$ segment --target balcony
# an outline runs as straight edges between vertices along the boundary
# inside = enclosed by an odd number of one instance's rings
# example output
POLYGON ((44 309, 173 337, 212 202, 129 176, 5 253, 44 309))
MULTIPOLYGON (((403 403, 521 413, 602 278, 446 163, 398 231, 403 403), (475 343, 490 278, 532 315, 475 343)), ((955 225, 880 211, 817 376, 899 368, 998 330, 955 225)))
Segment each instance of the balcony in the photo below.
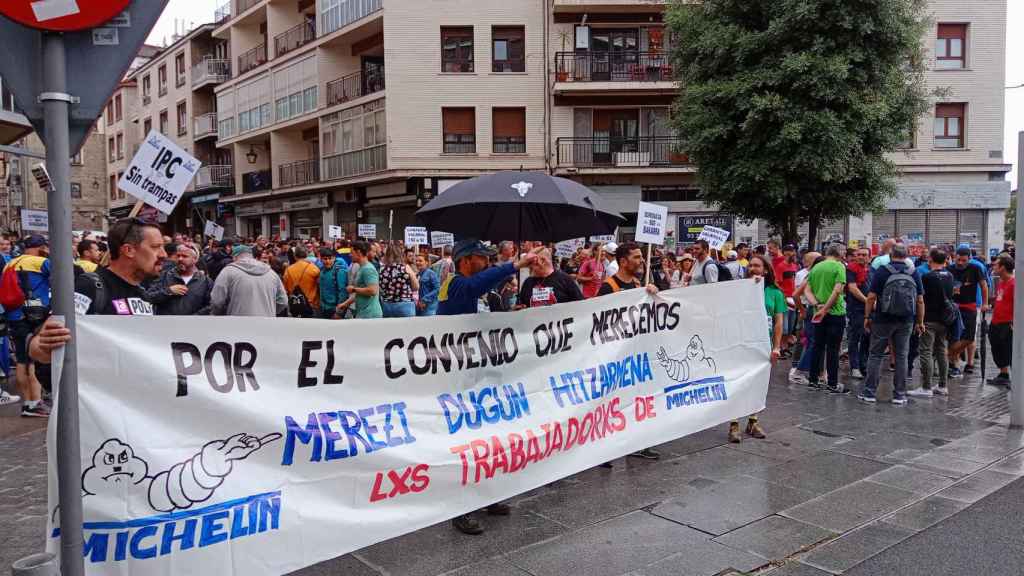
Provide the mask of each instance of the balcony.
POLYGON ((327 156, 323 160, 324 176, 325 181, 342 179, 386 170, 387 164, 387 147, 385 143, 376 146, 360 150, 327 156))
POLYGON ((275 36, 275 51, 276 57, 282 56, 298 48, 311 42, 316 39, 316 31, 315 20, 310 20, 295 26, 283 33, 275 36))
POLYGON ((385 86, 385 74, 383 68, 379 69, 355 72, 327 84, 327 106, 329 107, 384 90, 385 86))
POLYGON ((640 83, 663 82, 673 82, 673 71, 667 52, 647 52, 625 51, 618 52, 595 51, 586 52, 556 52, 555 68, 557 82, 635 82, 640 83))
POLYGON ((195 89, 207 84, 219 84, 231 78, 231 64, 229 59, 217 59, 207 56, 192 68, 192 87, 195 89))
POLYGON ((561 168, 649 168, 686 166, 690 164, 687 155, 680 151, 681 139, 674 136, 654 136, 638 138, 575 137, 557 139, 557 166, 561 168))
POLYGON ((199 169, 195 182, 195 190, 198 191, 216 188, 225 188, 229 189, 234 187, 233 167, 230 165, 204 165, 199 169))
POLYGON ((655 13, 663 11, 668 2, 667 0, 553 0, 553 8, 555 12, 618 13, 629 13, 646 12, 655 13))
POLYGON ((320 29, 321 36, 329 34, 369 15, 382 9, 384 0, 340 0, 332 7, 323 11, 320 15, 320 29))
POLYGON ((259 3, 261 0, 237 0, 237 7, 236 14, 241 14, 253 6, 259 3))
POLYGON ((261 43, 252 49, 238 56, 238 74, 241 75, 267 62, 267 48, 266 43, 261 43))
POLYGON ((243 193, 248 194, 272 189, 272 171, 268 169, 243 174, 243 193))
POLYGON ((194 118, 194 125, 193 138, 197 141, 209 137, 216 137, 218 133, 218 122, 216 113, 208 113, 194 118))
POLYGON ((313 184, 320 181, 320 161, 317 159, 310 159, 279 165, 279 187, 283 188, 313 184))
POLYGON ((214 23, 218 24, 227 20, 232 16, 231 7, 231 2, 228 2, 223 5, 217 8, 216 8, 214 16, 214 23))

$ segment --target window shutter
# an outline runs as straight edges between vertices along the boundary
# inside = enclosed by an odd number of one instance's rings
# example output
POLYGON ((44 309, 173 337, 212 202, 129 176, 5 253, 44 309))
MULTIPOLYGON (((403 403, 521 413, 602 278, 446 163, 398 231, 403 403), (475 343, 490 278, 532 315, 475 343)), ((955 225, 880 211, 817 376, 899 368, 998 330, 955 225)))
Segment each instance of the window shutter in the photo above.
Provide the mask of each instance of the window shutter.
POLYGON ((961 103, 941 103, 936 105, 936 117, 943 118, 947 118, 952 117, 961 118, 963 117, 964 105, 961 103))
POLYGON ((949 39, 965 39, 966 25, 962 24, 938 24, 938 38, 949 39))
POLYGON ((475 110, 472 108, 445 108, 443 111, 443 130, 444 134, 475 134, 475 110))
POLYGON ((495 137, 525 137, 525 109, 521 108, 495 108, 493 111, 493 131, 495 137))

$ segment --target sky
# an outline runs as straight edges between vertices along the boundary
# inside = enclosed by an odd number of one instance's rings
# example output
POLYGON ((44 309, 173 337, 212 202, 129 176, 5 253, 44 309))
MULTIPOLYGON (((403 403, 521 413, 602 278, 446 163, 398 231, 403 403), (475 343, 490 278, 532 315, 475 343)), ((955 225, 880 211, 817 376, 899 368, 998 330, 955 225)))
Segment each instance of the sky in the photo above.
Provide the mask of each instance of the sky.
MULTIPOLYGON (((216 8, 230 0, 171 0, 149 39, 150 44, 162 45, 164 37, 170 43, 175 30, 175 19, 198 25, 202 23, 212 21, 216 8)), ((1024 29, 1024 0, 1007 0, 1008 7, 1007 40, 1007 57, 1006 86, 1024 85, 1024 34, 1019 33, 1024 29)), ((1024 130, 1024 87, 1006 91, 1003 159, 1005 163, 1017 165, 1017 133, 1024 130)), ((1009 177, 1016 189, 1016 165, 1009 177)), ((972 0, 960 0, 968 3, 972 0)))

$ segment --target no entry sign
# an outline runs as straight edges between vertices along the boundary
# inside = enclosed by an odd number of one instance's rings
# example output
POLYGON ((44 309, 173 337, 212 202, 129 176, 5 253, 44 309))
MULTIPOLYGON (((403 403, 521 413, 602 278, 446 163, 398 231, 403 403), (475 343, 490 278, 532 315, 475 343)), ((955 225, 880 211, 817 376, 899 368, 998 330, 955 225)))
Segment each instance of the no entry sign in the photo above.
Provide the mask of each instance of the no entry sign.
POLYGON ((100 26, 124 11, 128 6, 130 0, 0 0, 0 14, 26 26, 43 30, 62 31, 75 31, 100 26))

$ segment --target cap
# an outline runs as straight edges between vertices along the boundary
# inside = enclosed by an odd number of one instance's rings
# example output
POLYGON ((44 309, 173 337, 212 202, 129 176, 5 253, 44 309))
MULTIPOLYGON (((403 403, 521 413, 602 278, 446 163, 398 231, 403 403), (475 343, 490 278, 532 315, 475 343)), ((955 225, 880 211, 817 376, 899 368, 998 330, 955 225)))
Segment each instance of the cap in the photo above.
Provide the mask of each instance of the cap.
POLYGON ((614 255, 618 248, 617 243, 613 242, 607 242, 603 247, 603 251, 609 254, 614 255))
POLYGON ((681 259, 684 260, 695 260, 694 256, 691 253, 687 252, 685 252, 681 259))
POLYGON ((30 235, 24 240, 24 244, 25 248, 36 248, 44 246, 48 246, 48 242, 46 238, 40 235, 30 235))
POLYGON ((797 251, 797 247, 795 245, 791 244, 785 244, 782 250, 785 251, 797 251))
POLYGON ((453 252, 453 260, 457 261, 462 258, 474 255, 479 255, 489 257, 497 254, 497 250, 492 247, 488 247, 478 240, 472 239, 465 239, 458 242, 455 246, 453 252))
POLYGON ((737 260, 738 258, 738 254, 735 250, 731 250, 727 252, 727 259, 730 260, 737 260))
POLYGON ((234 246, 232 250, 232 256, 236 257, 244 253, 252 254, 252 248, 247 245, 242 244, 234 246))

